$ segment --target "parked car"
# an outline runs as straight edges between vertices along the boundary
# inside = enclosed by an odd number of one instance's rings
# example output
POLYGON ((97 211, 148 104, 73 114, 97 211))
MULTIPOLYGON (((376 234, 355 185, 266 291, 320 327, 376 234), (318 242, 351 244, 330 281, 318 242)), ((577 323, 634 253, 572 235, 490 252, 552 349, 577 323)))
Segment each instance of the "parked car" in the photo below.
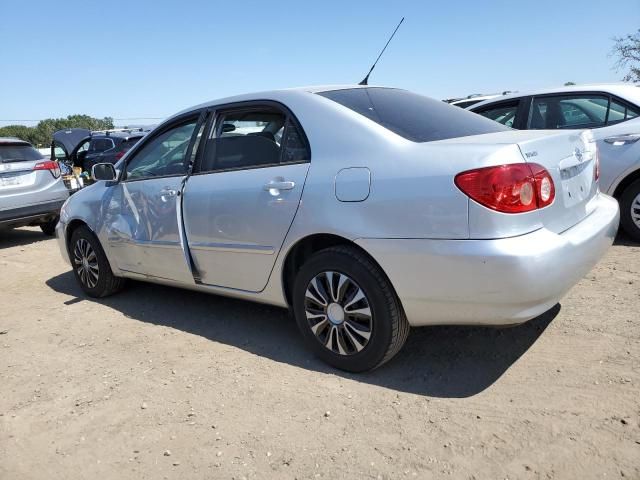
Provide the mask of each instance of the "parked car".
POLYGON ((85 129, 76 128, 61 130, 54 133, 51 149, 52 157, 81 169, 86 172, 90 172, 93 165, 106 162, 115 163, 134 145, 147 133, 143 128, 127 129, 116 129, 97 131, 92 131, 85 129))
POLYGON ((60 208, 68 196, 68 192, 61 179, 61 171, 57 162, 45 159, 30 143, 14 138, 0 138, 0 229, 5 229, 31 225, 38 225, 46 235, 53 235, 55 231, 55 226, 58 220, 60 208))
POLYGON ((457 98, 445 99, 444 101, 452 105, 462 108, 467 108, 471 106, 486 100, 492 99, 511 93, 510 91, 506 91, 499 94, 472 94, 462 98, 457 98))
POLYGON ((507 96, 489 100, 472 106, 469 110, 514 128, 521 129, 593 129, 593 135, 600 152, 602 175, 600 182, 600 189, 619 200, 621 207, 621 226, 634 241, 640 242, 640 141, 640 87, 632 84, 601 85, 572 86, 507 96))
POLYGON ((522 323, 547 311, 597 262, 611 244, 618 226, 618 204, 597 190, 597 153, 588 135, 559 132, 518 132, 448 104, 402 90, 361 86, 273 91, 228 98, 188 109, 164 122, 130 150, 119 163, 94 165, 96 184, 71 197, 63 208, 57 231, 62 256, 71 264, 76 278, 87 296, 102 297, 120 290, 126 277, 273 304, 291 308, 305 340, 317 355, 335 367, 355 372, 375 368, 393 357, 402 347, 411 326, 442 324, 508 325, 522 323))

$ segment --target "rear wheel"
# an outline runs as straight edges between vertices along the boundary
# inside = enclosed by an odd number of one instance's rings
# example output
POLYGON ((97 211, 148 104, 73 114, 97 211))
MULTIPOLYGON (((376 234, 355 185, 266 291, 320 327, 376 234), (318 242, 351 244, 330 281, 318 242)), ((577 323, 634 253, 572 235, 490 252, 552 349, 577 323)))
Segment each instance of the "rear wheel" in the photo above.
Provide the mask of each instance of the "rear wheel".
POLYGON ((113 275, 110 265, 98 239, 86 226, 81 226, 74 231, 71 237, 69 250, 73 269, 76 279, 85 293, 92 297, 104 297, 113 294, 123 287, 125 279, 113 275))
POLYGON ((42 224, 40 224, 40 228, 45 235, 49 236, 53 236, 55 233, 55 228, 58 222, 59 218, 60 217, 55 217, 54 219, 42 224))
POLYGON ((320 251, 312 256, 301 268, 295 280, 293 291, 293 307, 297 323, 307 343, 320 358, 334 367, 351 372, 360 372, 374 369, 392 358, 401 349, 409 333, 409 325, 396 295, 390 283, 378 266, 355 247, 339 246, 320 251))
POLYGON ((640 180, 637 180, 627 187, 620 198, 621 224, 626 233, 635 241, 640 243, 640 180))

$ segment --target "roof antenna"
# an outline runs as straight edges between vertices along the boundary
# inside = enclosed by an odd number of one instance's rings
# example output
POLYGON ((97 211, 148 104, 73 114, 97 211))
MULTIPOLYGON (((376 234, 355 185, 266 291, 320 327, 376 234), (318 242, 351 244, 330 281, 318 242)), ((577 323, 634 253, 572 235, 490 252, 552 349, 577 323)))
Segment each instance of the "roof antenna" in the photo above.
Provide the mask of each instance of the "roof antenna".
POLYGON ((379 60, 385 51, 387 47, 395 35, 400 26, 404 20, 403 16, 398 24, 387 42, 377 58, 366 76, 358 85, 368 85, 369 76, 370 76, 379 60))

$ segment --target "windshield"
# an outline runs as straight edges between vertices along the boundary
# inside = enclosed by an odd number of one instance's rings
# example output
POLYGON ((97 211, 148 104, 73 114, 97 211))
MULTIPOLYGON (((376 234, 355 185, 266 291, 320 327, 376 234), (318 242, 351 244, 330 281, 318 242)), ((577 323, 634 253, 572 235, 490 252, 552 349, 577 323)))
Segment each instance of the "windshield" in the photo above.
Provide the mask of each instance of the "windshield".
POLYGON ((404 90, 374 87, 327 91, 318 94, 349 108, 405 138, 415 142, 426 142, 510 130, 509 128, 455 106, 404 90))
POLYGON ((30 145, 21 143, 13 144, 5 144, 0 144, 0 163, 6 163, 24 161, 33 161, 40 160, 44 158, 37 150, 30 145))

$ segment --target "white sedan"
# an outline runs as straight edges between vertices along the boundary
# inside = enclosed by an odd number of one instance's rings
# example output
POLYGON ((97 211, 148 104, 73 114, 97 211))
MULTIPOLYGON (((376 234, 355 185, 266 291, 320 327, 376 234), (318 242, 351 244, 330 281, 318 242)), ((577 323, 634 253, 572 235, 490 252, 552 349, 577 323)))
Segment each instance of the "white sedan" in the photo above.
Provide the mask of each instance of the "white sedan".
POLYGON ((602 173, 600 181, 600 189, 617 199, 621 208, 621 226, 634 241, 640 242, 640 141, 640 86, 633 84, 599 84, 562 87, 496 97, 471 106, 469 110, 513 128, 531 130, 550 129, 554 130, 593 129, 593 137, 599 148, 602 173))

